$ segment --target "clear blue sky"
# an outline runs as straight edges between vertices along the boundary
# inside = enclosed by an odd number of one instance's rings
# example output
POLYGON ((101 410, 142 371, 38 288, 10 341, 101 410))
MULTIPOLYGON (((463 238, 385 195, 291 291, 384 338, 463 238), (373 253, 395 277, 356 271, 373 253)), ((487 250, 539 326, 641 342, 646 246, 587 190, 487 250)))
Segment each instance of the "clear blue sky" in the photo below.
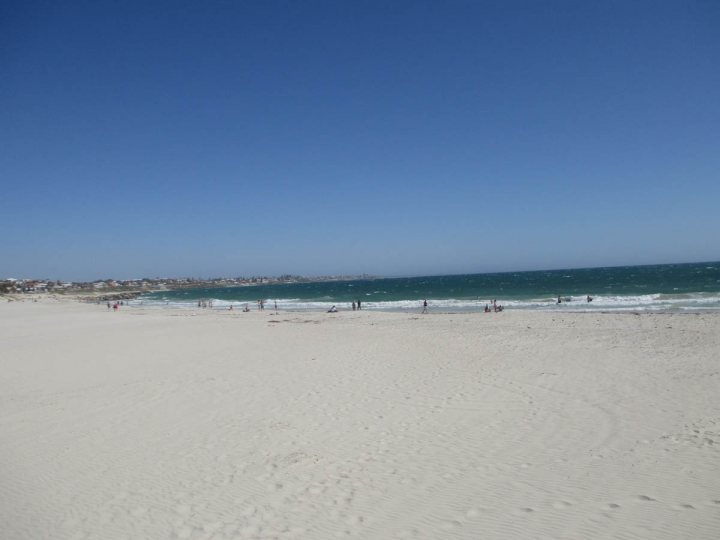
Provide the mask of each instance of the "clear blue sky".
POLYGON ((412 275, 713 260, 720 259, 720 2, 714 1, 389 2, 179 2, 1 2, 0 11, 0 276, 81 279, 183 276, 368 273, 380 275, 412 275))

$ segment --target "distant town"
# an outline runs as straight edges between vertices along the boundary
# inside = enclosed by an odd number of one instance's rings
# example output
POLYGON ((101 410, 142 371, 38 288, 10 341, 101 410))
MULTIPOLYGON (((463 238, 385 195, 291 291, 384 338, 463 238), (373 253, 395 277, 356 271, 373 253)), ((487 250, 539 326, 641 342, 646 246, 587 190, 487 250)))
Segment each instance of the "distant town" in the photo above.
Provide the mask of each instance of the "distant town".
POLYGON ((191 288, 214 287, 237 287, 262 285, 370 279, 376 277, 364 274, 352 276, 324 276, 310 277, 293 275, 250 277, 218 278, 203 279, 199 278, 147 278, 127 280, 106 279, 89 282, 73 282, 43 279, 20 279, 10 278, 0 281, 0 294, 10 295, 17 294, 35 294, 42 293, 84 295, 100 298, 120 297, 131 298, 146 292, 191 288))

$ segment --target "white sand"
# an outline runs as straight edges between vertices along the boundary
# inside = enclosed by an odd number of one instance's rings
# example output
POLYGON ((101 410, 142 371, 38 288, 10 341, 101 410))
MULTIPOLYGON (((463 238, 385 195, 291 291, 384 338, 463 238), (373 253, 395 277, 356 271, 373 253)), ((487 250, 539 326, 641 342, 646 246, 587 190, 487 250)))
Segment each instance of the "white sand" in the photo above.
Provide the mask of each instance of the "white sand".
POLYGON ((122 310, 112 314, 103 306, 44 302, 0 303, 0 537, 10 539, 220 539, 287 538, 318 540, 348 536, 366 539, 422 538, 427 539, 717 539, 720 534, 720 315, 561 314, 512 312, 498 314, 422 315, 370 313, 309 314, 122 310))

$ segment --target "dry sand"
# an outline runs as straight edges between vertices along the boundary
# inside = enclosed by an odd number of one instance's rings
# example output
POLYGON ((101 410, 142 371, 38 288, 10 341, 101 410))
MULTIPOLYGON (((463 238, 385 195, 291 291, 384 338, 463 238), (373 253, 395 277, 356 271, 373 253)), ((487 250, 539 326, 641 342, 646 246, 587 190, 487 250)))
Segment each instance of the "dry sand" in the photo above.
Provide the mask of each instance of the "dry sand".
POLYGON ((366 539, 580 539, 584 538, 717 539, 720 531, 720 315, 557 314, 507 311, 499 314, 421 315, 357 312, 297 314, 122 309, 111 313, 103 306, 47 301, 0 303, 0 537, 10 539, 222 539, 287 538, 320 540, 347 536, 366 539))

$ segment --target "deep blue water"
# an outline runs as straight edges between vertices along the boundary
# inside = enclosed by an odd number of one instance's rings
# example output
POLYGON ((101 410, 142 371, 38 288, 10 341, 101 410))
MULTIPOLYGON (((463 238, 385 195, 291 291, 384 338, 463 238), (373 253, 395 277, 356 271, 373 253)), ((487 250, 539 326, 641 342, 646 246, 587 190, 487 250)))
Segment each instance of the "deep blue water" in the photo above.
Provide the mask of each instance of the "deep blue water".
POLYGON ((195 307, 200 300, 213 300, 214 308, 227 308, 229 304, 241 305, 246 303, 253 309, 257 300, 265 299, 272 308, 275 301, 280 309, 326 309, 333 304, 344 310, 354 301, 362 301, 364 309, 397 310, 416 309, 425 298, 433 310, 443 311, 459 311, 478 310, 493 299, 508 308, 521 309, 606 310, 720 310, 720 262, 705 263, 677 264, 479 274, 281 284, 240 287, 188 289, 150 293, 137 300, 145 305, 167 305, 181 307, 195 307), (585 300, 589 294, 594 300, 589 303, 585 300), (565 301, 557 305, 558 295, 565 301))

